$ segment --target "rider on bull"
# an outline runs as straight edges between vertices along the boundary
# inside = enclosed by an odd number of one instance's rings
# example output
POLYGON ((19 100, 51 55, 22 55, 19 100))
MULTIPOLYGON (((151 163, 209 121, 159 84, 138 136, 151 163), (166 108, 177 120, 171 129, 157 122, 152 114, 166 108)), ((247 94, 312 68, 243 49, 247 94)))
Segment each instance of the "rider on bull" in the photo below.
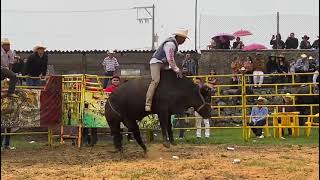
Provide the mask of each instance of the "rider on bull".
POLYGON ((188 30, 177 30, 174 34, 173 32, 174 37, 170 37, 163 42, 156 51, 153 55, 151 60, 150 61, 150 65, 151 77, 152 79, 147 92, 146 97, 145 107, 145 111, 151 111, 152 101, 155 91, 160 81, 160 71, 169 68, 166 66, 170 65, 169 66, 173 71, 177 73, 177 76, 181 78, 182 76, 182 72, 176 64, 175 60, 175 56, 178 51, 178 46, 184 43, 186 38, 188 38, 188 30))

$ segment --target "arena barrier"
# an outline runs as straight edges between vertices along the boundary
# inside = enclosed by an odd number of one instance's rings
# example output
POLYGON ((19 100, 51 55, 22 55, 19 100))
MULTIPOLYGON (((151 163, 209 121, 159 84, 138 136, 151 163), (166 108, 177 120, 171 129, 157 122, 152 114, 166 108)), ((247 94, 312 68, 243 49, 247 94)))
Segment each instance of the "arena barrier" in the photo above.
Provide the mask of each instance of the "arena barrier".
MULTIPOLYGON (((48 134, 48 145, 51 146, 53 142, 52 139, 53 135, 52 130, 53 127, 60 123, 61 115, 61 77, 57 76, 52 76, 40 82, 40 86, 28 86, 24 83, 26 78, 40 79, 32 77, 24 76, 18 76, 18 80, 15 93, 20 97, 16 98, 9 98, 5 95, 1 95, 1 127, 5 129, 5 133, 1 133, 1 135, 23 135, 44 134, 48 134), (16 132, 6 133, 6 128, 47 128, 47 132, 42 131, 40 132, 35 132, 31 131, 27 132, 16 132)), ((2 82, 2 93, 6 93, 6 82, 2 82)))
MULTIPOLYGON (((82 128, 108 128, 104 115, 104 104, 108 97, 103 91, 101 84, 102 79, 112 77, 83 74, 75 74, 73 75, 66 75, 50 77, 43 87, 32 87, 23 85, 17 86, 18 91, 24 89, 38 90, 38 101, 40 102, 40 94, 46 92, 48 97, 51 94, 56 94, 55 99, 59 99, 59 93, 61 97, 60 111, 50 105, 43 103, 41 112, 43 112, 42 119, 37 125, 27 126, 28 127, 48 127, 48 132, 5 133, 1 133, 1 135, 45 134, 48 134, 48 144, 52 146, 54 134, 51 127, 60 123, 60 141, 63 145, 65 139, 76 139, 79 147, 81 146, 82 132, 82 128), (52 112, 52 108, 61 118, 54 117, 50 119, 47 112, 52 112), (71 128, 71 132, 67 133, 67 128, 71 128), (49 121, 42 120, 48 117, 49 121)), ((301 96, 319 96, 319 93, 314 92, 315 86, 319 85, 318 83, 314 84, 310 83, 300 83, 296 82, 296 77, 300 75, 311 75, 314 73, 302 74, 295 73, 297 74, 285 75, 291 77, 290 83, 269 84, 267 83, 260 85, 263 87, 274 87, 274 92, 269 94, 249 94, 248 91, 255 85, 246 81, 253 75, 244 74, 218 75, 190 76, 190 78, 201 77, 208 83, 209 78, 217 78, 219 82, 215 85, 216 93, 211 97, 212 108, 217 112, 210 118, 214 120, 225 119, 239 119, 242 125, 236 126, 228 126, 210 127, 210 129, 226 129, 239 128, 243 129, 243 136, 244 140, 250 139, 250 128, 247 124, 250 120, 250 109, 257 105, 247 102, 251 98, 255 99, 259 96, 267 97, 280 97, 285 95, 283 87, 296 86, 304 86, 309 89, 307 93, 290 93, 294 98, 301 96), (216 99, 237 99, 238 104, 224 104, 222 105, 216 104, 216 99), (221 113, 228 108, 238 109, 239 113, 228 115, 221 113), (226 83, 232 76, 240 81, 236 84, 226 83), (226 94, 225 91, 232 91, 226 94)), ((298 114, 294 118, 307 118, 316 114, 319 104, 294 104, 290 106, 301 107, 309 107, 311 113, 304 115, 298 114)), ((264 106, 269 108, 270 115, 268 117, 270 120, 280 116, 277 111, 278 107, 284 105, 278 104, 268 104, 264 106)), ((270 135, 269 128, 279 129, 278 133, 274 134, 275 137, 283 127, 271 125, 267 124, 268 125, 260 127, 265 129, 267 136, 270 135)), ((317 126, 298 126, 293 124, 289 124, 284 128, 308 128, 308 133, 313 128, 320 128, 317 126)), ((142 130, 147 131, 147 139, 152 139, 152 128, 141 126, 142 130)), ((183 118, 175 118, 175 120, 194 120, 201 117, 185 117, 183 118)), ((1 110, 9 103, 5 98, 1 98, 2 103, 1 110)), ((267 77, 284 76, 284 74, 264 74, 263 76, 267 77)), ((4 113, 6 120, 17 116, 17 114, 13 115, 4 113)), ((5 125, 2 127, 27 127, 23 125, 5 125)), ((175 130, 184 129, 194 130, 199 128, 174 128, 175 130)), ((137 76, 120 77, 123 79, 138 78, 137 76)), ((26 76, 21 76, 18 78, 29 78, 26 76)), ((19 101, 30 102, 27 99, 19 101)), ((40 103, 36 104, 40 110, 40 103)))

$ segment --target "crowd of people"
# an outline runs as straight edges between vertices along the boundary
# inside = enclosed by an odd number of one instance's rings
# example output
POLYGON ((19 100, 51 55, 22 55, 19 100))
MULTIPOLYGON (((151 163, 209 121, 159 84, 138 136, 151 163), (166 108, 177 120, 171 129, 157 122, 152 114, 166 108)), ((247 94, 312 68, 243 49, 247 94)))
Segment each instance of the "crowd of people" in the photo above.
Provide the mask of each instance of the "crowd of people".
MULTIPOLYGON (((316 38, 311 45, 310 38, 308 35, 304 35, 301 39, 300 44, 298 38, 295 37, 295 33, 291 33, 285 41, 281 39, 281 34, 273 35, 272 36, 270 42, 271 47, 272 45, 272 49, 319 49, 319 36, 317 36, 317 40, 316 38)), ((208 44, 208 49, 243 49, 245 45, 241 40, 240 37, 236 37, 234 42, 233 42, 231 46, 230 38, 226 36, 221 36, 217 37, 213 37, 211 40, 211 44, 209 46, 208 44)))
MULTIPOLYGON (((297 75, 296 82, 301 83, 306 83, 310 82, 314 83, 319 82, 319 56, 317 55, 316 57, 308 56, 302 53, 298 59, 292 59, 290 64, 286 59, 286 58, 283 54, 279 54, 271 53, 268 58, 268 60, 264 59, 261 53, 256 53, 255 57, 248 56, 244 60, 237 56, 234 59, 231 64, 231 69, 233 74, 252 74, 253 79, 250 77, 247 82, 251 84, 253 83, 255 87, 261 87, 264 81, 264 74, 283 74, 280 76, 273 76, 270 78, 272 84, 277 83, 287 83, 291 82, 291 73, 314 73, 305 75, 301 74, 297 75)), ((232 82, 235 84, 240 83, 239 77, 237 76, 232 77, 232 82)))

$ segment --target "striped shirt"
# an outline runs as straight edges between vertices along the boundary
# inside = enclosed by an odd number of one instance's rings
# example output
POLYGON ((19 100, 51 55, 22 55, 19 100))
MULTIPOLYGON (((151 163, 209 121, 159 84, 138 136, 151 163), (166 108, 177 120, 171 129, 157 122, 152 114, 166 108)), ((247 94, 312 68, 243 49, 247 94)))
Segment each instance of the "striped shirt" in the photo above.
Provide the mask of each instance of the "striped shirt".
POLYGON ((116 58, 115 57, 111 58, 109 56, 107 57, 103 60, 102 64, 104 68, 105 72, 112 71, 114 72, 116 69, 116 67, 119 67, 119 64, 116 58))

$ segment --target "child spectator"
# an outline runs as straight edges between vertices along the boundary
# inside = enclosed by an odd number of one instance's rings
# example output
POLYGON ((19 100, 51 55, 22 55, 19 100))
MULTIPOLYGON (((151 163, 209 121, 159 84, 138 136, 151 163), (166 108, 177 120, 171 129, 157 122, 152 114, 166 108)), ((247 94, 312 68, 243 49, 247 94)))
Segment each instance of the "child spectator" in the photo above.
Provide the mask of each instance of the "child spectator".
POLYGON ((256 60, 254 62, 253 75, 254 87, 258 87, 257 86, 258 83, 260 88, 262 83, 263 83, 264 75, 263 77, 264 71, 263 73, 264 61, 260 53, 257 53, 256 56, 256 60))

